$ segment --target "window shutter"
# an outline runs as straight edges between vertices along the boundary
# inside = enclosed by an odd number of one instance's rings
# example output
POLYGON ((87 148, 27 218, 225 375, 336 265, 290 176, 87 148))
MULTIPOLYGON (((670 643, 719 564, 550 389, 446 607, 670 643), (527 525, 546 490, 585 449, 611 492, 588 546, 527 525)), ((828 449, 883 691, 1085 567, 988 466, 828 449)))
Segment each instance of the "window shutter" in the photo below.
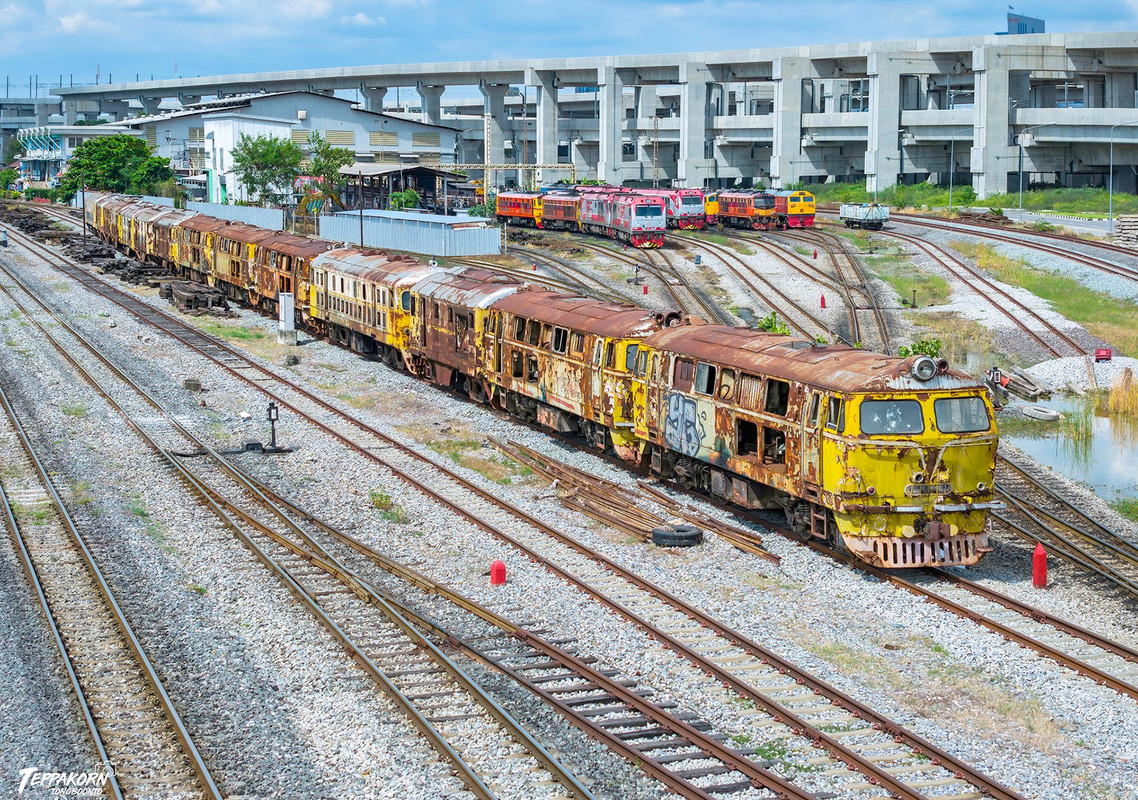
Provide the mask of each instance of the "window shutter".
POLYGON ((291 142, 299 146, 304 147, 308 145, 308 143, 310 132, 305 129, 291 129, 291 142))
POLYGON ((329 130, 324 133, 326 141, 332 146, 354 148, 355 144, 355 135, 354 131, 348 130, 329 130))
POLYGON ((412 132, 412 145, 413 149, 424 148, 436 148, 440 146, 440 133, 436 131, 429 132, 412 132))
POLYGON ((395 131, 369 131, 369 146, 391 148, 398 147, 398 133, 395 131))

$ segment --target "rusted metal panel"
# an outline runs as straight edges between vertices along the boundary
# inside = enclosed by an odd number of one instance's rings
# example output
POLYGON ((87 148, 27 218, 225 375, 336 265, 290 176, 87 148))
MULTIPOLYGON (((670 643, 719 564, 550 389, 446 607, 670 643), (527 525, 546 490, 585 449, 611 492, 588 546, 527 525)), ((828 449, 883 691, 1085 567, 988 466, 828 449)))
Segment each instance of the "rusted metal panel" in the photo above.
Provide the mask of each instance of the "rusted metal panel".
POLYGON ((533 318, 589 334, 610 337, 617 336, 628 337, 641 336, 656 330, 678 317, 678 313, 665 314, 646 311, 637 307, 585 298, 527 285, 524 289, 500 301, 498 307, 510 314, 533 318))

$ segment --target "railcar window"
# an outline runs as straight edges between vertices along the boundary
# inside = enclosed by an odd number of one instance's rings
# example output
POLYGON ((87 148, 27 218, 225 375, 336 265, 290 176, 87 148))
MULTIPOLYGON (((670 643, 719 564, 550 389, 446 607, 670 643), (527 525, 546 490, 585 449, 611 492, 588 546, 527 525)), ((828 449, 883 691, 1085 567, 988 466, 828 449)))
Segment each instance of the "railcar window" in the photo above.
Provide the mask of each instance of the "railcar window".
POLYGON ((542 324, 540 346, 547 349, 551 348, 552 344, 552 326, 548 324, 542 324))
POLYGON ((454 314, 453 307, 448 307, 447 310, 448 323, 453 325, 454 321, 454 314))
POLYGON ((933 401, 937 428, 943 433, 969 433, 989 430, 991 422, 982 397, 943 398, 933 401))
POLYGON ((647 374, 648 358, 648 352, 646 349, 642 349, 637 353, 635 369, 635 374, 639 377, 643 377, 647 374))
POLYGON ((437 322, 440 318, 440 306, 438 302, 434 302, 433 305, 433 317, 437 322))
POLYGON ((615 368, 615 343, 611 341, 606 343, 605 352, 605 359, 604 363, 605 367, 610 369, 615 368))
POLYGON ((808 418, 808 423, 810 427, 815 427, 818 425, 821 406, 821 395, 816 392, 812 394, 808 418))
POLYGON ((828 404, 826 423, 825 427, 836 431, 840 433, 844 430, 844 402, 842 398, 830 397, 828 404))
POLYGON ((585 336, 581 333, 574 332, 572 335, 572 352, 578 354, 583 353, 585 345, 585 336))
POLYGON ((678 390, 686 392, 691 390, 693 385, 695 374, 695 366, 694 362, 680 359, 676 359, 673 377, 673 386, 678 390))
POLYGON ((511 365, 512 377, 517 378, 522 378, 524 375, 524 361, 523 354, 517 351, 513 351, 511 357, 511 365))
POLYGON ((758 427, 754 422, 737 417, 736 424, 736 453, 740 456, 755 455, 758 451, 758 427))
POLYGON ((716 396, 721 400, 729 401, 733 398, 735 383, 735 371, 730 369, 724 369, 720 371, 719 387, 716 396))
POLYGON ((530 355, 526 357, 526 378, 527 382, 536 382, 538 379, 538 360, 536 356, 530 355))
POLYGON ((762 453, 762 460, 764 464, 785 464, 785 433, 774 428, 764 426, 762 430, 763 434, 762 453))
POLYGON ((760 406, 762 387, 762 379, 757 376, 744 373, 740 375, 738 384, 737 399, 738 406, 748 409, 758 409, 760 406))
POLYGON ((867 400, 860 403, 860 424, 862 432, 866 434, 902 434, 921 433, 924 429, 924 422, 920 403, 915 400, 887 400, 881 401, 867 400))
POLYGON ((514 317, 514 334, 513 338, 518 341, 521 342, 525 341, 525 333, 527 322, 526 318, 518 317, 514 317))
POLYGON ((629 345, 626 347, 625 362, 625 370, 629 372, 634 372, 635 370, 636 359, 639 351, 638 345, 629 345))
POLYGON ((412 310, 411 295, 409 291, 404 291, 401 296, 401 304, 403 310, 409 312, 412 310))
POLYGON ((695 392, 706 395, 714 395, 717 373, 717 367, 713 365, 700 362, 697 366, 694 388, 695 392))
POLYGON ((540 343, 541 329, 541 323, 535 320, 531 320, 529 323, 528 334, 528 344, 536 346, 540 343))
POLYGON ((768 379, 764 407, 765 412, 783 416, 787 413, 789 400, 790 387, 788 382, 774 379, 768 379))
POLYGON ((553 331, 552 347, 553 353, 565 354, 568 344, 569 333, 567 329, 559 327, 555 327, 553 331))

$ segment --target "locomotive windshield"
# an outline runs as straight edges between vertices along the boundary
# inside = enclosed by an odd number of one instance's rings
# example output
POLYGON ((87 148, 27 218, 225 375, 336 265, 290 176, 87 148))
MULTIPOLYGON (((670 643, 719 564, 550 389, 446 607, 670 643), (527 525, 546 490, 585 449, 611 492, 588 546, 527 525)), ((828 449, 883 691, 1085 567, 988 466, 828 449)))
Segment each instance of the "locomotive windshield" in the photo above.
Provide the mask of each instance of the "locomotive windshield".
POLYGON ((662 207, 655 205, 641 205, 636 207, 636 215, 640 217, 661 217, 663 214, 662 207))
POLYGON ((988 431, 991 423, 986 407, 981 397, 970 397, 938 399, 934 401, 934 410, 938 429, 944 433, 966 433, 988 431))
POLYGON ((688 208, 699 209, 703 207, 703 202, 701 198, 697 196, 685 196, 681 198, 682 206, 688 208))
POLYGON ((862 433, 872 435, 885 434, 890 435, 920 433, 925 429, 920 403, 915 400, 889 400, 887 401, 863 401, 860 407, 860 421, 862 433))

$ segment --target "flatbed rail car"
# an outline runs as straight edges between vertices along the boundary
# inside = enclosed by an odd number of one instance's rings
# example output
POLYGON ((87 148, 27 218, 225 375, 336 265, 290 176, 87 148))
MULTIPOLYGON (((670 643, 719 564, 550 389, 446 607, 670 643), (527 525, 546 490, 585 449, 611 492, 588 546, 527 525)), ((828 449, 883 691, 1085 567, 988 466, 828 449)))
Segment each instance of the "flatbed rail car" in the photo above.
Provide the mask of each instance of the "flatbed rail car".
POLYGON ((781 229, 813 227, 815 223, 815 213, 816 209, 815 198, 811 193, 803 191, 780 191, 773 194, 777 219, 776 226, 781 229))
POLYGON ((880 230, 889 219, 889 206, 872 203, 857 204, 845 203, 840 206, 839 217, 846 227, 875 230, 880 230))
MULTIPOLYGON (((989 512, 1001 506, 993 493, 997 434, 990 400, 983 383, 925 355, 896 358, 852 347, 717 325, 524 285, 491 271, 439 267, 408 256, 342 246, 197 215, 186 218, 158 213, 148 203, 114 196, 89 203, 99 236, 124 252, 142 246, 144 260, 198 275, 227 294, 273 312, 278 292, 295 291, 297 323, 417 375, 589 443, 682 484, 748 508, 782 509, 796 530, 885 568, 970 565, 988 553, 986 526, 989 512)), ((587 198, 629 210, 645 206, 663 236, 663 201, 614 193, 587 198)))

